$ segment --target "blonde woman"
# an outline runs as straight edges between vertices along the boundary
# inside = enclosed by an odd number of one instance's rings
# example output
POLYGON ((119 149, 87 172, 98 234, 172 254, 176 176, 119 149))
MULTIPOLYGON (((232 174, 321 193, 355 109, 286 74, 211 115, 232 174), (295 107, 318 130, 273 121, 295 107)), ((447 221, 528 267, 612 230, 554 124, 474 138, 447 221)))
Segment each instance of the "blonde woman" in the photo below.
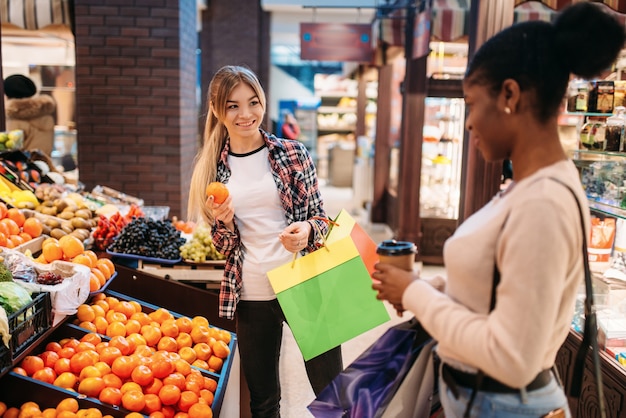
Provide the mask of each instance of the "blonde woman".
MULTIPOLYGON (((324 233, 328 227, 314 217, 325 217, 314 164, 306 148, 297 141, 281 139, 260 129, 266 110, 265 93, 256 75, 246 67, 226 66, 217 71, 210 84, 208 94, 208 115, 204 135, 204 144, 196 159, 189 196, 189 219, 207 221, 212 227, 212 237, 217 250, 227 257, 220 292, 219 316, 235 320, 241 363, 251 396, 250 406, 253 417, 279 417, 281 395, 278 369, 284 316, 265 272, 290 261, 295 252, 309 252, 315 249, 319 232, 324 233), (224 182, 229 190, 229 197, 220 205, 205 195, 205 188, 212 181, 224 182)), ((342 369, 341 346, 304 363, 315 395, 319 393, 342 369)))

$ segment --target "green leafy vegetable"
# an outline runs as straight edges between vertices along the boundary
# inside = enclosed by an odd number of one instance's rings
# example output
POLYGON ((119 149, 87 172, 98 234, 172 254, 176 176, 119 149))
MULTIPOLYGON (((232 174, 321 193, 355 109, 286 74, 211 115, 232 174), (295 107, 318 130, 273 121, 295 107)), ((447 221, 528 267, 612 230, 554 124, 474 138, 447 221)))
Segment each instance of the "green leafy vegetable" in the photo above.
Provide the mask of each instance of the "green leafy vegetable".
POLYGON ((14 282, 0 282, 0 304, 5 310, 8 315, 10 315, 18 311, 23 307, 33 302, 29 292, 18 284, 14 282))

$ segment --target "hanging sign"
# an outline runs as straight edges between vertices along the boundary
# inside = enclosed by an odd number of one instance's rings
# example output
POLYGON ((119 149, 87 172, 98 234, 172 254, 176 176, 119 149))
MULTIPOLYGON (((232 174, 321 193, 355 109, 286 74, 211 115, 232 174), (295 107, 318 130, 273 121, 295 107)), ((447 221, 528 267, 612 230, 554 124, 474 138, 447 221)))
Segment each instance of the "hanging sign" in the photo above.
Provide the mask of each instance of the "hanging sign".
POLYGON ((373 57, 373 52, 371 36, 371 24, 309 23, 300 23, 300 30, 301 59, 306 60, 329 61, 345 61, 370 62, 373 57))

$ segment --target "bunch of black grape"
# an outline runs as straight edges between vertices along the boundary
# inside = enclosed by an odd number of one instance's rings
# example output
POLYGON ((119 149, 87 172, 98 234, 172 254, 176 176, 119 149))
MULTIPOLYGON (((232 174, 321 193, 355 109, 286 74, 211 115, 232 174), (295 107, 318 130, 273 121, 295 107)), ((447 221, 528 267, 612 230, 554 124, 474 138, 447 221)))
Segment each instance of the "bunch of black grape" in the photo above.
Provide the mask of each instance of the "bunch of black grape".
POLYGON ((185 239, 181 237, 181 232, 176 229, 170 220, 154 220, 143 217, 135 217, 132 221, 125 226, 115 239, 113 243, 109 246, 108 250, 112 252, 136 255, 147 257, 174 260, 181 258, 179 248, 185 243, 185 239))

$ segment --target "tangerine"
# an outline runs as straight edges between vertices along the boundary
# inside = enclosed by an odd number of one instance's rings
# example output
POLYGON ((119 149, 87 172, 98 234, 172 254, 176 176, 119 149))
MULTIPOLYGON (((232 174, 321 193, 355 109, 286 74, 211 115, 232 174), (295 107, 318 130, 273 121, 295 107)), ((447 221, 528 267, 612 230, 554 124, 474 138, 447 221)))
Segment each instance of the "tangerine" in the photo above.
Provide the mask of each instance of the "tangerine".
POLYGON ((79 254, 71 259, 71 263, 81 264, 91 268, 93 267, 91 258, 84 254, 79 254))
POLYGON ((20 209, 16 208, 10 208, 6 213, 5 218, 11 219, 12 220, 16 223, 18 227, 22 227, 22 226, 26 220, 26 218, 24 214, 20 209))
POLYGON ((144 394, 145 404, 144 409, 141 411, 145 414, 151 414, 160 411, 162 407, 161 401, 157 394, 151 393, 153 394, 144 394))
POLYGON ((131 379, 136 383, 142 386, 147 386, 151 385, 154 380, 154 376, 152 370, 148 366, 144 365, 139 365, 133 369, 131 375, 131 379))
MULTIPOLYGON (((5 217, 8 210, 8 206, 3 202, 0 201, 0 219, 1 219, 5 217)), ((0 415, 1 417, 1 413, 0 415)))
POLYGON ((98 398, 101 402, 117 406, 121 405, 122 394, 119 388, 107 386, 100 393, 98 398))
POLYGON ((217 182, 212 182, 208 184, 205 190, 207 197, 213 196, 214 203, 220 204, 224 202, 229 195, 228 189, 223 183, 215 181, 217 182))
POLYGON ((65 398, 58 403, 56 407, 56 412, 59 413, 65 411, 76 413, 80 407, 76 398, 65 398))
POLYGON ((84 252, 85 250, 83 242, 75 236, 71 235, 65 235, 59 239, 59 244, 64 254, 67 258, 71 259, 84 252))
POLYGON ((230 349, 229 347, 224 341, 220 340, 216 340, 211 347, 213 351, 214 355, 222 359, 223 359, 227 358, 230 353, 230 349))
POLYGON ((142 411, 145 406, 145 399, 144 395, 141 390, 130 390, 122 394, 122 406, 128 410, 132 412, 138 412, 142 411))
POLYGON ((162 388, 159 391, 158 395, 163 405, 175 405, 180 398, 181 394, 181 390, 178 386, 171 384, 164 384, 162 388))
POLYGON ((211 408, 208 404, 196 403, 189 408, 188 412, 189 418, 213 418, 213 413, 211 408))
POLYGON ((32 238, 36 238, 42 235, 43 230, 43 226, 40 220, 35 217, 32 217, 25 220, 22 226, 23 232, 28 233, 32 238))
POLYGON ((63 259, 63 251, 60 246, 58 242, 48 242, 42 246, 42 252, 43 256, 47 263, 51 263, 52 261, 59 260, 63 259))
POLYGON ((197 403, 199 399, 197 394, 192 391, 183 390, 177 403, 178 409, 184 412, 187 412, 191 406, 197 403))
POLYGON ((32 378, 52 385, 57 377, 56 373, 53 368, 49 367, 45 367, 33 373, 32 378))
POLYGON ((20 364, 20 368, 21 366, 29 376, 32 376, 36 371, 41 370, 45 367, 44 361, 41 357, 33 355, 29 355, 24 358, 20 364))
POLYGON ((82 394, 92 397, 98 397, 100 393, 105 387, 104 380, 100 377, 88 377, 80 381, 77 391, 82 394))

